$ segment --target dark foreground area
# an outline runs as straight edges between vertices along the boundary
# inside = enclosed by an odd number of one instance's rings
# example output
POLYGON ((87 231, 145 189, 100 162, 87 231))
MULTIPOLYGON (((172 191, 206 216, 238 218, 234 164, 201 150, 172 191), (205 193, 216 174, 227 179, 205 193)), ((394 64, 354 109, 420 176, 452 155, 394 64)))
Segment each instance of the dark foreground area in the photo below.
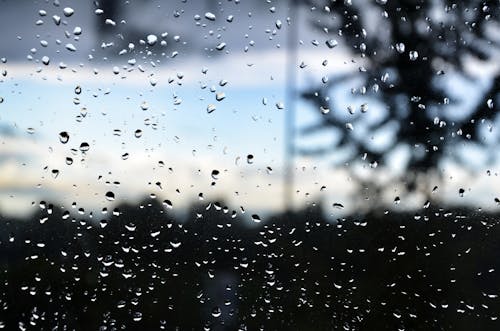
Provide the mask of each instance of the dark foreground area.
POLYGON ((121 206, 118 213, 102 220, 83 218, 46 205, 32 220, 23 221, 0 218, 0 327, 11 330, 49 329, 108 330, 123 329, 218 330, 500 330, 500 298, 500 233, 498 216, 463 210, 424 209, 418 214, 391 213, 326 221, 318 207, 298 213, 271 217, 253 226, 214 204, 193 207, 186 220, 179 221, 155 201, 133 206, 121 206))

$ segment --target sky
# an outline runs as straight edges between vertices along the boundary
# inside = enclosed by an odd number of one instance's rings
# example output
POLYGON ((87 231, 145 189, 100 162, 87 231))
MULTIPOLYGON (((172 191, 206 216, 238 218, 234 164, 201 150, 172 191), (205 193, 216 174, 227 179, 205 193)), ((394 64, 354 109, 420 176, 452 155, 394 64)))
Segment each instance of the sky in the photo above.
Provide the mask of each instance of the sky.
MULTIPOLYGON (((258 7, 251 1, 206 2, 204 6, 181 1, 161 2, 123 1, 125 11, 108 23, 106 32, 99 33, 98 22, 106 21, 107 14, 89 2, 44 1, 32 2, 2 1, 0 5, 0 28, 4 33, 0 47, 0 69, 7 72, 0 80, 0 172, 0 212, 12 215, 23 216, 36 210, 40 199, 50 199, 68 208, 74 202, 88 212, 112 207, 121 202, 133 202, 145 196, 171 200, 174 210, 182 210, 202 195, 205 201, 222 199, 234 209, 263 214, 279 211, 283 206, 284 118, 289 106, 286 97, 286 39, 288 10, 285 2, 266 2, 258 7), (59 136, 62 131, 69 135, 69 142, 62 143, 59 136), (71 7, 75 12, 66 18, 65 7, 71 7), (106 199, 106 192, 114 192, 115 200, 106 199), (81 151, 81 143, 89 144, 88 151, 81 151), (124 36, 135 36, 128 41, 124 36), (148 45, 155 38, 156 44, 148 45)), ((360 197, 349 166, 331 166, 335 154, 318 158, 295 157, 295 208, 314 203, 324 203, 327 213, 337 217, 361 209, 366 197, 360 197), (340 203, 346 207, 340 210, 331 206, 340 203)), ((331 37, 313 28, 306 16, 307 8, 303 8, 299 20, 298 87, 320 81, 326 75, 357 71, 363 64, 363 58, 353 58, 339 40, 339 46, 331 49, 324 44, 331 37)), ((495 209, 496 187, 500 187, 496 167, 480 170, 480 175, 451 163, 446 165, 444 180, 439 193, 442 200, 463 203, 458 197, 458 188, 466 187, 468 204, 495 209)), ((395 160, 393 169, 373 169, 366 165, 360 173, 390 182, 385 199, 389 202, 404 192, 402 183, 391 181, 391 175, 402 161, 395 160)), ((318 118, 318 110, 298 99, 296 124, 304 125, 318 118)), ((297 144, 327 144, 336 137, 330 132, 304 140, 297 139, 297 144)), ((357 103, 349 97, 350 84, 336 90, 338 103, 346 105, 357 103)), ((425 202, 421 196, 408 196, 396 208, 420 206, 425 202)), ((367 115, 376 117, 384 106, 373 102, 367 115)), ((471 90, 457 78, 453 86, 471 90)), ((353 134, 363 134, 360 127, 353 134)))

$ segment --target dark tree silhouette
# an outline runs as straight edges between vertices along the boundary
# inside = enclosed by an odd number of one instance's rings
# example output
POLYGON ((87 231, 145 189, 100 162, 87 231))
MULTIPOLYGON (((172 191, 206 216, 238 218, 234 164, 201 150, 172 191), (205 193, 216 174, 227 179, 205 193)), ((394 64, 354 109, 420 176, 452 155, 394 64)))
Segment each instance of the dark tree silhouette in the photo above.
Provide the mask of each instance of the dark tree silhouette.
MULTIPOLYGON (((457 1, 441 0, 436 2, 421 0, 405 0, 397 1, 378 0, 374 1, 340 1, 308 2, 317 6, 317 12, 324 8, 325 13, 315 17, 314 24, 333 35, 350 49, 354 59, 359 59, 359 71, 351 74, 333 75, 327 81, 304 92, 303 96, 317 107, 322 109, 320 121, 301 130, 305 136, 323 130, 336 130, 339 138, 330 145, 317 148, 300 148, 299 153, 318 155, 346 149, 349 153, 342 161, 353 161, 366 153, 367 160, 387 165, 389 156, 399 147, 408 147, 409 157, 406 167, 410 174, 421 173, 436 168, 445 157, 464 163, 464 158, 454 151, 458 144, 467 143, 488 147, 488 141, 484 137, 485 122, 496 120, 496 100, 499 94, 500 72, 492 72, 487 86, 481 88, 477 75, 470 67, 471 62, 480 63, 493 62, 500 49, 500 41, 495 33, 498 29, 500 5, 497 0, 485 1, 475 0, 457 1), (348 112, 339 109, 339 102, 330 94, 347 86, 353 94, 352 100, 361 104, 361 109, 348 112), (382 104, 380 118, 375 121, 369 121, 363 112, 371 103, 382 104), (391 142, 382 147, 374 144, 371 138, 378 133, 392 133, 391 142), (457 85, 459 80, 472 84, 474 91, 469 95, 457 95, 457 85), (357 135, 346 127, 346 123, 351 123, 355 130, 362 126, 365 134, 357 135)), ((414 189, 415 180, 407 179, 410 191, 414 189)))

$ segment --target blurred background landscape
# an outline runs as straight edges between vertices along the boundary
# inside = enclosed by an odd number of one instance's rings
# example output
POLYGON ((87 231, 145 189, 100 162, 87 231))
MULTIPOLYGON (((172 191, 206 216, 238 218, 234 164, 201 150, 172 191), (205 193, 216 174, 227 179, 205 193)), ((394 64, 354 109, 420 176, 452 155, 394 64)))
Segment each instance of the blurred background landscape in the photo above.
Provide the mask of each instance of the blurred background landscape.
POLYGON ((179 329, 246 330, 413 329, 498 330, 499 295, 499 151, 498 115, 500 68, 499 1, 400 0, 290 1, 148 1, 26 1, 0 0, 0 228, 1 275, 0 327, 8 329, 179 329))

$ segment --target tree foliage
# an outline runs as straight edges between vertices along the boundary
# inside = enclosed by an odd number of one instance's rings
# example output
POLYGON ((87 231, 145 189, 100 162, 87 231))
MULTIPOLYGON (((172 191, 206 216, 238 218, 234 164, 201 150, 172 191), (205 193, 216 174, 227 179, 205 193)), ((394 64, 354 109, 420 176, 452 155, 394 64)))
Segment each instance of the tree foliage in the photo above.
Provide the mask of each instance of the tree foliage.
POLYGON ((500 90, 500 73, 497 68, 486 73, 481 66, 494 64, 500 50, 500 40, 495 32, 499 27, 499 1, 467 0, 463 1, 387 0, 368 1, 354 0, 339 1, 310 1, 308 5, 315 5, 314 24, 330 34, 329 38, 336 38, 351 51, 353 58, 359 65, 359 71, 354 73, 333 74, 321 84, 303 92, 303 96, 318 108, 322 109, 319 121, 301 129, 304 136, 324 130, 336 130, 338 138, 328 146, 298 149, 303 154, 322 154, 343 150, 349 151, 343 161, 353 161, 365 153, 368 160, 387 164, 390 156, 397 148, 404 147, 408 152, 406 170, 424 172, 438 166, 445 156, 463 163, 464 159, 456 151, 457 145, 465 143, 487 148, 492 139, 486 139, 485 130, 496 118, 496 99, 500 90), (331 95, 347 84, 351 87, 352 99, 358 105, 347 112, 340 108, 341 102, 331 95), (375 144, 373 138, 381 134, 389 134, 390 138, 386 144, 375 144), (378 112, 377 120, 369 120, 368 112, 378 112), (355 134, 358 127, 363 134, 355 134))

